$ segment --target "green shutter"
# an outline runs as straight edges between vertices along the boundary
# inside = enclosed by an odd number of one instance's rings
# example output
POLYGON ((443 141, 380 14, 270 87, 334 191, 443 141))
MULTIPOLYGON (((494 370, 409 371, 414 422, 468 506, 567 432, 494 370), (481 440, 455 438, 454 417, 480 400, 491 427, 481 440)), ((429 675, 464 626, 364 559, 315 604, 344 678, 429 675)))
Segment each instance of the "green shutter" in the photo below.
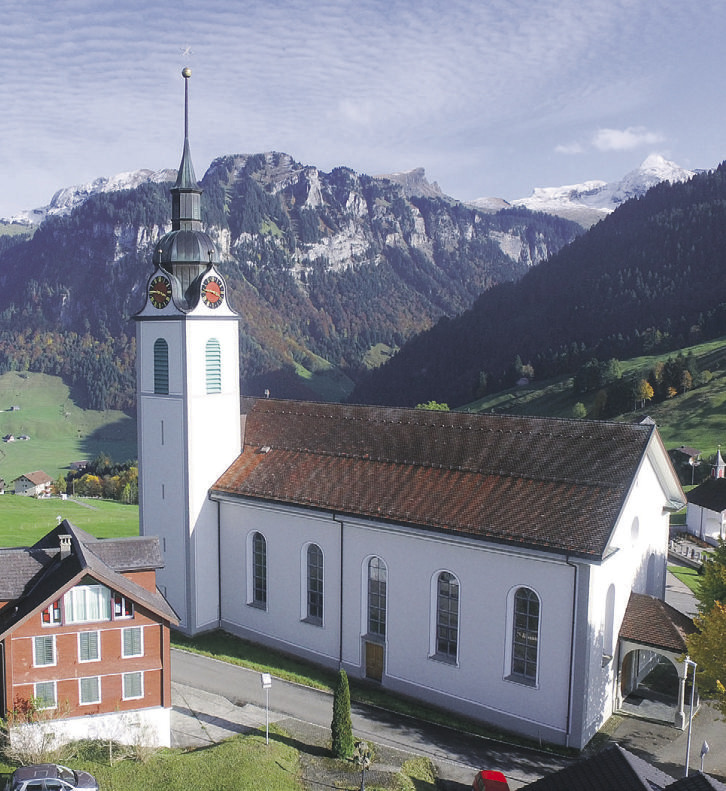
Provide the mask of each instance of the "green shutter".
POLYGON ((169 394, 169 360, 168 345, 165 339, 159 337, 154 343, 153 351, 154 353, 154 394, 169 394))
POLYGON ((207 340, 205 353, 206 369, 206 392, 209 394, 221 392, 221 349, 219 341, 215 338, 207 340))

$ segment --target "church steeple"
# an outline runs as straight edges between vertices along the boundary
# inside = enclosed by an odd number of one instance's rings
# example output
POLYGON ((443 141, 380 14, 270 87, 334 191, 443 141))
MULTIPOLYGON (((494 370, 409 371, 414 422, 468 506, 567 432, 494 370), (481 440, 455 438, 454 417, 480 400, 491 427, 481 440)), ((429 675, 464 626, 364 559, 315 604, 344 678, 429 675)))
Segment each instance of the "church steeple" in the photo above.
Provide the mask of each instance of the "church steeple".
POLYGON ((201 214, 201 199, 202 191, 197 182, 190 153, 189 138, 188 86, 192 70, 186 67, 182 71, 185 83, 184 122, 184 145, 176 182, 171 189, 172 199, 172 230, 159 241, 154 257, 154 262, 179 279, 188 308, 193 308, 199 300, 199 276, 208 270, 215 260, 215 247, 209 236, 202 231, 201 214))

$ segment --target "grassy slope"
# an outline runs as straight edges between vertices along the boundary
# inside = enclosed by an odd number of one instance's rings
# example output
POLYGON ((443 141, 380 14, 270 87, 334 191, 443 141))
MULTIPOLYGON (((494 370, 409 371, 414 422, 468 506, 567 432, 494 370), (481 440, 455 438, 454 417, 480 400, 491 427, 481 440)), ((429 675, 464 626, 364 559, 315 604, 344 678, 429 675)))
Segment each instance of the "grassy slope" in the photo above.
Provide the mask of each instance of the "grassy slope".
POLYGON ((59 516, 95 536, 100 538, 139 535, 139 515, 138 506, 91 499, 67 500, 63 501, 58 498, 40 500, 7 494, 0 497, 0 546, 29 546, 56 526, 59 516))
POLYGON ((32 439, 10 443, 0 442, 0 477, 9 482, 20 475, 35 470, 42 470, 54 479, 67 470, 70 462, 83 459, 92 459, 102 451, 106 453, 115 461, 122 462, 136 457, 136 421, 122 412, 114 411, 99 412, 81 409, 73 402, 68 388, 60 378, 37 373, 10 372, 0 376, 0 420, 0 436, 28 434, 32 439), (6 411, 13 405, 20 406, 20 411, 6 411))
MULTIPOLYGON (((709 384, 659 404, 650 404, 643 410, 622 415, 618 419, 630 421, 649 415, 656 421, 666 448, 678 447, 683 444, 698 448, 706 459, 715 453, 726 434, 726 339, 684 349, 684 353, 691 351, 702 361, 702 369, 711 370, 715 377, 709 384)), ((581 400, 589 409, 595 394, 577 395, 573 392, 571 376, 559 379, 540 382, 534 381, 528 386, 512 389, 488 396, 469 405, 466 409, 477 412, 491 411, 570 418, 574 404, 581 400)), ((656 360, 665 360, 678 354, 674 352, 665 355, 642 357, 622 362, 625 376, 646 375, 656 360)))

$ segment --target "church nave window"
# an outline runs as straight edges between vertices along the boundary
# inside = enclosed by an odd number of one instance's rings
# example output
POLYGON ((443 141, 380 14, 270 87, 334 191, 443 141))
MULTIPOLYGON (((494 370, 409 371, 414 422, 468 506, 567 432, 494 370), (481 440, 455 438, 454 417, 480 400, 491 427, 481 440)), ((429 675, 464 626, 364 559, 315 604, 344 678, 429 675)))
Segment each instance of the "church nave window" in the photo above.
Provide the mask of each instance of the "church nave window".
POLYGON ((449 662, 456 662, 458 649, 459 607, 459 583, 456 577, 449 572, 443 571, 436 578, 436 611, 434 657, 449 662))
POLYGON ((367 609, 368 617, 367 631, 369 635, 373 635, 384 638, 386 634, 387 577, 387 570, 386 565, 380 557, 372 557, 368 563, 368 583, 367 587, 368 603, 367 609))
POLYGON ((513 610, 513 621, 511 655, 511 672, 510 679, 532 685, 537 684, 538 646, 540 615, 540 600, 536 593, 529 588, 521 587, 514 593, 513 610))
POLYGON ((255 532, 252 537, 251 546, 251 595, 248 603, 252 606, 262 609, 266 609, 267 605, 267 571, 266 540, 261 533, 255 532))
POLYGON ((306 620, 310 623, 321 626, 323 622, 323 552, 315 543, 307 546, 306 557, 306 565, 307 593, 306 597, 307 609, 306 620))

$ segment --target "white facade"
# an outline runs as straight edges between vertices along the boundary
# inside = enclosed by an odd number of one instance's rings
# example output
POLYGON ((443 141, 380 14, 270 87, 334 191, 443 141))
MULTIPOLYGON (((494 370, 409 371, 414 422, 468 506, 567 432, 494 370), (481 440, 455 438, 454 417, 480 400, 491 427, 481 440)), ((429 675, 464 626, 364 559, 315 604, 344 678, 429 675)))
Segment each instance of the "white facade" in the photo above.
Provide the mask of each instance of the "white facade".
POLYGON ((719 541, 726 538, 726 511, 714 511, 700 505, 689 502, 687 507, 686 520, 686 525, 688 532, 704 541, 717 546, 719 541))
POLYGON ((156 574, 159 586, 180 617, 180 629, 190 633, 215 626, 219 618, 217 581, 219 551, 216 507, 208 500, 208 488, 240 452, 239 359, 237 317, 225 304, 213 310, 200 303, 195 309, 184 314, 171 303, 161 311, 148 304, 137 316, 138 441, 140 468, 140 533, 160 537, 166 566, 156 574), (155 343, 165 341, 168 355, 168 392, 159 392, 159 358, 155 356, 155 343), (218 349, 218 356, 209 357, 210 342, 218 349), (210 379, 210 365, 215 368, 210 379))

